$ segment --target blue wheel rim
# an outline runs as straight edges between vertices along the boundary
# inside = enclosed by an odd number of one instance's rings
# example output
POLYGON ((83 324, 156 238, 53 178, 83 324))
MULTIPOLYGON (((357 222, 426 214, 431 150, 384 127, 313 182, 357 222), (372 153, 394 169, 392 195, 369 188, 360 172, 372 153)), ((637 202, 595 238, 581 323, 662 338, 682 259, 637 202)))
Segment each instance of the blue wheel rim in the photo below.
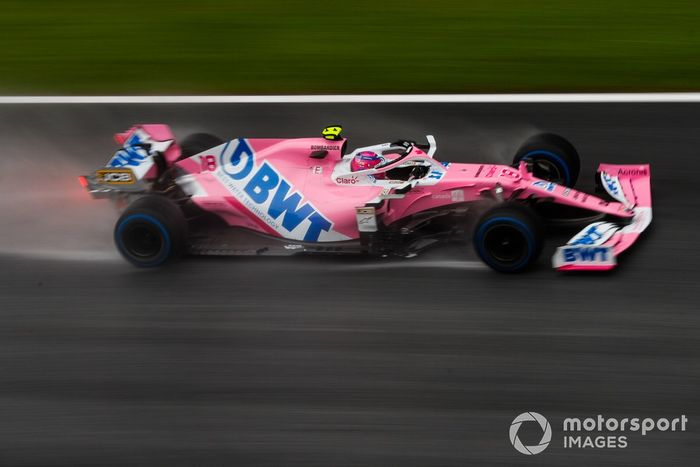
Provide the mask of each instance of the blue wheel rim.
POLYGON ((531 160, 537 157, 544 159, 557 166, 561 172, 564 178, 564 185, 570 186, 571 180, 571 172, 567 164, 561 156, 553 152, 545 150, 535 150, 529 152, 523 156, 520 160, 531 160))
POLYGON ((498 270, 510 272, 519 270, 529 264, 535 252, 535 244, 534 235, 530 228, 524 223, 517 219, 509 217, 495 217, 488 220, 479 226, 475 235, 475 243, 477 251, 484 262, 498 270), (522 234, 527 246, 527 250, 522 259, 518 260, 515 264, 507 265, 494 261, 493 256, 485 247, 485 237, 489 230, 498 224, 510 226, 522 234))
POLYGON ((151 267, 163 264, 170 256, 172 244, 169 233, 165 227, 159 220, 152 216, 147 214, 134 214, 127 217, 120 222, 115 232, 115 242, 121 254, 131 262, 139 266, 146 267, 151 267), (161 234, 162 244, 158 252, 152 259, 142 260, 135 254, 131 250, 124 242, 124 233, 134 222, 141 222, 153 227, 161 234))

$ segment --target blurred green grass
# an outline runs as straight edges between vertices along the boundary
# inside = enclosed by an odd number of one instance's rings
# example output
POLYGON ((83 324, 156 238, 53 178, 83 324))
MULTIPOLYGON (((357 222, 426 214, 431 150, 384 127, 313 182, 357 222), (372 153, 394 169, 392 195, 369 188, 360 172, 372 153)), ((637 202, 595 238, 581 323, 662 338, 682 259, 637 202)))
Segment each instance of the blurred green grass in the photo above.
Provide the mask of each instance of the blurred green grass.
POLYGON ((0 0, 0 94, 164 94, 177 93, 210 94, 474 92, 651 91, 700 89, 700 2, 696 0, 651 1, 647 0, 570 0, 354 1, 346 2, 275 0, 241 1, 202 0, 195 2, 178 1, 0 0))

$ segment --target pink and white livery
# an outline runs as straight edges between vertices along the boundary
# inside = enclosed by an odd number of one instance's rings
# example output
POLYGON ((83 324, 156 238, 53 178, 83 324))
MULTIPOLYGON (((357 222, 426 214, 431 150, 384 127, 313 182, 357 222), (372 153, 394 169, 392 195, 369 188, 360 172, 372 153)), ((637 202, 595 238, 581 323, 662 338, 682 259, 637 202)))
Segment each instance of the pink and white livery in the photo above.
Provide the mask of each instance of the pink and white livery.
POLYGON ((585 227, 553 254, 552 265, 562 271, 612 269, 619 255, 631 246, 649 225, 652 217, 649 165, 600 165, 597 172, 605 199, 573 189, 581 166, 577 152, 567 140, 555 134, 537 134, 526 141, 517 151, 511 166, 486 163, 446 163, 435 160, 436 140, 428 135, 426 144, 403 140, 349 150, 339 126, 327 127, 319 137, 291 139, 234 139, 227 142, 208 134, 193 134, 178 144, 168 125, 142 124, 114 136, 121 147, 105 167, 79 179, 94 198, 111 198, 122 212, 114 231, 117 248, 129 262, 142 267, 158 266, 183 253, 215 255, 325 253, 349 253, 409 257, 430 246, 446 241, 464 241, 471 236, 476 252, 487 265, 500 272, 520 272, 536 262, 544 242, 544 225, 585 227))

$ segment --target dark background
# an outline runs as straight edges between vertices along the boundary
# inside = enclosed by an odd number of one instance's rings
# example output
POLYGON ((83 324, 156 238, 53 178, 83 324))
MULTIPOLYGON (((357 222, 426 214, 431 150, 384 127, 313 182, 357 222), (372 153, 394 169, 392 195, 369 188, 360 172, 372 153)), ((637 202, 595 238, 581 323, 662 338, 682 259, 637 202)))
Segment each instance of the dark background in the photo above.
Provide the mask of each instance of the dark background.
POLYGON ((698 307, 697 186, 700 108, 689 104, 375 105, 47 105, 0 106, 0 465, 296 465, 303 466, 376 465, 689 465, 697 463, 700 404, 700 318, 698 307), (411 260, 398 261, 351 258, 192 258, 164 270, 136 270, 117 257, 110 239, 115 217, 107 203, 89 200, 74 177, 106 162, 116 148, 110 136, 136 122, 169 122, 180 137, 203 129, 227 137, 287 137, 315 135, 328 123, 342 122, 353 146, 435 134, 439 160, 508 162, 518 144, 537 129, 565 134, 578 148, 584 164, 579 187, 592 190, 596 163, 651 162, 654 210, 653 226, 610 274, 561 275, 548 266, 552 251, 567 235, 553 237, 534 272, 515 276, 500 275, 482 267, 468 246, 448 247, 411 260), (618 417, 689 417, 688 432, 629 434, 627 449, 562 449, 561 421, 568 416, 588 417, 599 414, 618 417), (554 427, 553 442, 544 453, 529 458, 514 451, 507 437, 512 418, 527 410, 545 415, 554 427))

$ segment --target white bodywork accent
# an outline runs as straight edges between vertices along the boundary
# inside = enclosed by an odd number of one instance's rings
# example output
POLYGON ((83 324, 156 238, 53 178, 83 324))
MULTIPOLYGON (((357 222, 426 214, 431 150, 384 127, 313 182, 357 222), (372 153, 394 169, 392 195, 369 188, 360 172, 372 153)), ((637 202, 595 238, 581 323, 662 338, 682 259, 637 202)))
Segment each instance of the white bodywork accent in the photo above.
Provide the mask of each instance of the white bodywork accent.
POLYGON ((640 233, 644 231, 650 224, 652 219, 652 207, 636 207, 635 210, 635 215, 632 222, 620 230, 619 232, 624 234, 627 233, 640 233))
POLYGON ((150 143, 151 145, 151 151, 154 152, 159 152, 163 153, 173 144, 174 140, 170 140, 166 141, 154 141, 150 143))
POLYGON ((620 228, 616 224, 605 222, 596 222, 587 226, 567 242, 568 245, 602 245, 620 228))
POLYGON ((426 138, 430 146, 430 147, 427 154, 431 158, 433 158, 437 150, 437 144, 435 139, 433 135, 426 135, 426 138))
POLYGON ((196 197, 203 197, 208 196, 208 194, 197 180, 195 176, 188 174, 177 178, 176 182, 180 187, 183 191, 183 192, 189 196, 196 197))
MULTIPOLYGON (((351 171, 351 161, 358 153, 368 151, 382 155, 385 150, 405 150, 405 146, 398 146, 391 143, 384 143, 358 148, 344 156, 342 160, 336 164, 331 175, 333 181, 338 185, 373 186, 387 187, 393 189, 405 187, 409 182, 402 180, 378 179, 373 175, 378 173, 376 168, 356 171, 351 171)), ((446 172, 447 167, 433 159, 428 153, 408 159, 394 168, 413 166, 423 166, 430 167, 428 174, 422 178, 409 181, 413 186, 421 185, 425 186, 437 184, 446 172)))
POLYGON ((361 232, 376 232, 378 228, 376 217, 376 211, 374 207, 357 207, 356 210, 356 216, 358 231, 361 232))
POLYGON ((604 188, 609 195, 630 209, 633 206, 627 198, 625 197, 619 178, 616 176, 611 175, 601 170, 600 174, 601 182, 604 188))

